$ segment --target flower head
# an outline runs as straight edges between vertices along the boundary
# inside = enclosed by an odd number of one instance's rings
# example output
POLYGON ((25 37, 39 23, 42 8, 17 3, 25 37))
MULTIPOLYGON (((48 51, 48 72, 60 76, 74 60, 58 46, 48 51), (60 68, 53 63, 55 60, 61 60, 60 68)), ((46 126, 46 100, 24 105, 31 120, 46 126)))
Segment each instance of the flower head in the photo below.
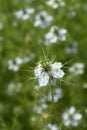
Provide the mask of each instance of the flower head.
POLYGON ((17 19, 26 20, 28 20, 29 19, 31 14, 33 14, 35 10, 33 9, 35 8, 26 8, 24 11, 22 10, 17 11, 14 13, 17 19))
POLYGON ((63 28, 61 29, 57 28, 59 27, 53 26, 52 26, 49 32, 45 35, 46 43, 47 45, 50 44, 56 43, 58 40, 63 41, 67 40, 66 39, 66 36, 67 30, 63 28))
POLYGON ((82 114, 76 112, 76 110, 74 106, 71 106, 67 112, 64 112, 62 116, 64 125, 67 126, 71 126, 69 125, 76 127, 77 127, 79 122, 82 118, 82 114))
POLYGON ((55 9, 59 7, 60 6, 65 6, 65 2, 62 0, 49 0, 46 2, 47 4, 48 5, 55 9))
POLYGON ((75 42, 71 42, 68 46, 65 47, 65 53, 68 54, 77 54, 78 50, 78 42, 77 41, 73 41, 75 42))
POLYGON ((46 11, 41 11, 40 13, 36 15, 35 20, 34 26, 37 27, 38 27, 38 26, 42 28, 46 28, 50 23, 53 19, 53 17, 49 15, 48 15, 46 11))
POLYGON ((73 73, 75 75, 82 75, 84 72, 84 67, 85 67, 84 63, 78 62, 76 63, 75 63, 69 68, 69 72, 73 73))
MULTIPOLYGON (((63 97, 62 90, 61 88, 56 88, 54 92, 54 103, 56 103, 63 97)), ((50 102, 52 100, 52 96, 50 92, 49 92, 47 97, 50 102)))
POLYGON ((38 78, 38 81, 40 86, 46 86, 49 82, 49 80, 51 77, 59 79, 63 77, 65 73, 64 73, 62 69, 61 69, 63 65, 62 64, 61 62, 56 62, 52 63, 48 62, 39 62, 34 71, 34 75, 38 78))
POLYGON ((58 130, 58 128, 56 124, 53 124, 49 123, 48 126, 49 130, 58 130))

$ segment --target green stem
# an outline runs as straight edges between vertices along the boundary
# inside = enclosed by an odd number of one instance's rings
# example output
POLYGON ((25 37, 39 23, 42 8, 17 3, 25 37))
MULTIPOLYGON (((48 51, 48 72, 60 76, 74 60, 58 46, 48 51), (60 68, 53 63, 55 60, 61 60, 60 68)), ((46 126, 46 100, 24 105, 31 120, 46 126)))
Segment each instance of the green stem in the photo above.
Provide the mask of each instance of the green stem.
POLYGON ((52 101, 54 104, 54 94, 50 85, 50 92, 52 97, 52 101))

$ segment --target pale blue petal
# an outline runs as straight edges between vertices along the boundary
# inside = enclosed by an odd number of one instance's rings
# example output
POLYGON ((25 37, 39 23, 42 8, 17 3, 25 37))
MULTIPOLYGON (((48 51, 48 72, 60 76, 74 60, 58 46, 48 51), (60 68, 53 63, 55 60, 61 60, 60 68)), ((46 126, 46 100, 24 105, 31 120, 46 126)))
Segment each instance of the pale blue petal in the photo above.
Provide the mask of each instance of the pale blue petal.
POLYGON ((58 70, 62 67, 62 63, 60 62, 55 62, 55 63, 51 65, 53 71, 58 70))
POLYGON ((47 85, 49 81, 49 77, 48 73, 45 72, 41 73, 41 74, 38 79, 40 87, 41 86, 42 87, 47 85))
POLYGON ((62 78, 63 77, 65 73, 60 69, 61 70, 56 71, 52 71, 52 76, 55 78, 62 78))
POLYGON ((67 33, 67 30, 65 29, 60 29, 59 32, 60 35, 63 35, 67 33))
POLYGON ((50 40, 50 43, 54 43, 57 42, 58 39, 57 36, 53 36, 50 40))
POLYGON ((41 74, 42 70, 42 68, 41 67, 37 67, 36 69, 35 67, 34 74, 35 76, 39 76, 41 74))

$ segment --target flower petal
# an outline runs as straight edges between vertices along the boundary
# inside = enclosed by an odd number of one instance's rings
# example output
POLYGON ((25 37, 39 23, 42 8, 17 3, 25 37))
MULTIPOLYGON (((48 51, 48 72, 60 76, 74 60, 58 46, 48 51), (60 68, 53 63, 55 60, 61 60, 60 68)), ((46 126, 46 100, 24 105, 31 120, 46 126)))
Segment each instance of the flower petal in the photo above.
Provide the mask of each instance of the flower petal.
POLYGON ((52 70, 56 70, 61 68, 62 67, 62 63, 60 62, 54 62, 56 63, 52 64, 52 70))
POLYGON ((42 73, 41 74, 38 79, 40 86, 42 87, 47 85, 49 81, 49 77, 48 73, 44 72, 42 73))
POLYGON ((54 43, 57 42, 57 38, 58 40, 57 36, 53 36, 50 40, 50 43, 54 43))
POLYGON ((63 35, 67 33, 67 30, 65 29, 60 29, 59 32, 60 35, 63 35))
POLYGON ((64 41, 66 40, 66 36, 64 35, 59 35, 58 39, 59 37, 59 40, 64 41))
POLYGON ((36 27, 40 25, 41 23, 41 21, 39 20, 37 21, 35 21, 34 26, 36 27))
POLYGON ((53 37, 53 33, 51 32, 50 32, 46 34, 45 37, 47 39, 49 39, 53 37))
POLYGON ((62 78, 63 77, 65 73, 60 69, 61 70, 56 71, 52 71, 52 76, 55 78, 62 78))
POLYGON ((39 66, 35 68, 34 72, 35 76, 39 76, 41 73, 43 69, 43 68, 39 66))
POLYGON ((73 119, 76 120, 81 120, 82 116, 80 113, 76 113, 73 115, 73 119))

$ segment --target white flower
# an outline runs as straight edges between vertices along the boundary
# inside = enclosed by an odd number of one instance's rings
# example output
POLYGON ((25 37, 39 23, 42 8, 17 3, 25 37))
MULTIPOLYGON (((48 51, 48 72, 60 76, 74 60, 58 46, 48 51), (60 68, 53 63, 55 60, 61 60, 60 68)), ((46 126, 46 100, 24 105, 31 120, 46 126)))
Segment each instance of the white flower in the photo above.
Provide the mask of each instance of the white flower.
POLYGON ((41 112, 43 111, 41 106, 36 106, 38 105, 34 106, 33 111, 39 114, 43 113, 41 112))
POLYGON ((26 8, 25 10, 27 14, 33 14, 35 10, 34 8, 26 8))
POLYGON ((16 18, 19 19, 23 16, 23 11, 21 9, 20 11, 16 11, 15 14, 16 18))
POLYGON ((63 77, 65 73, 64 73, 62 69, 61 69, 63 65, 62 64, 61 62, 56 62, 52 64, 51 64, 47 62, 46 64, 45 62, 45 66, 43 63, 39 63, 36 67, 34 71, 34 75, 38 78, 39 85, 42 86, 46 86, 49 82, 50 77, 53 76, 51 77, 55 78, 59 79, 63 77))
POLYGON ((24 11, 22 10, 17 11, 14 13, 17 19, 28 20, 30 18, 30 14, 33 14, 34 13, 34 9, 32 8, 26 8, 24 11))
POLYGON ((76 54, 78 50, 78 43, 79 42, 75 41, 71 43, 65 48, 65 52, 68 54, 76 54))
POLYGON ((62 0, 47 0, 46 4, 47 2, 47 6, 48 5, 55 9, 59 7, 60 6, 65 6, 65 2, 62 0))
POLYGON ((66 39, 66 36, 67 30, 63 28, 62 29, 58 29, 58 27, 54 26, 52 26, 50 30, 45 36, 46 41, 46 45, 52 44, 57 42, 58 40, 63 41, 67 40, 66 39))
POLYGON ((23 63, 23 59, 19 57, 16 57, 15 59, 15 63, 18 65, 22 64, 23 63))
POLYGON ((36 27, 40 26, 38 27, 44 28, 48 26, 53 19, 53 17, 49 15, 48 15, 46 11, 41 11, 40 13, 36 15, 34 25, 36 27))
POLYGON ((58 130, 58 128, 56 124, 50 124, 49 122, 48 126, 49 130, 58 130))
POLYGON ((6 92, 7 94, 11 96, 12 95, 15 93, 19 93, 21 91, 22 85, 20 82, 16 84, 12 82, 8 85, 6 92))
POLYGON ((48 108, 48 104, 46 102, 46 98, 42 97, 42 99, 41 97, 37 105, 34 106, 33 111, 39 114, 42 114, 44 110, 48 108), (39 104, 39 105, 38 106, 38 104, 39 104))
POLYGON ((16 72, 17 71, 20 69, 20 65, 23 64, 24 64, 30 61, 35 57, 34 53, 33 53, 31 54, 29 55, 31 56, 27 56, 23 58, 17 57, 13 60, 9 60, 8 63, 8 69, 16 72))
POLYGON ((9 60, 8 63, 8 69, 11 70, 15 71, 15 72, 19 70, 19 66, 16 64, 14 64, 12 60, 9 60))
POLYGON ((80 62, 76 63, 75 63, 68 69, 69 71, 70 72, 76 75, 82 75, 84 72, 84 65, 85 67, 84 63, 78 63, 80 62))
POLYGON ((83 119, 82 118, 82 114, 76 112, 76 110, 74 106, 71 106, 67 112, 64 112, 62 116, 64 125, 66 126, 70 126, 71 125, 75 127, 77 127, 79 122, 79 120, 83 119))
MULTIPOLYGON (((61 88, 57 88, 56 90, 55 88, 54 95, 54 101, 56 104, 59 100, 60 99, 63 97, 62 93, 62 89, 61 88)), ((47 99, 48 97, 49 102, 50 101, 52 100, 52 96, 51 93, 49 93, 47 99)))

